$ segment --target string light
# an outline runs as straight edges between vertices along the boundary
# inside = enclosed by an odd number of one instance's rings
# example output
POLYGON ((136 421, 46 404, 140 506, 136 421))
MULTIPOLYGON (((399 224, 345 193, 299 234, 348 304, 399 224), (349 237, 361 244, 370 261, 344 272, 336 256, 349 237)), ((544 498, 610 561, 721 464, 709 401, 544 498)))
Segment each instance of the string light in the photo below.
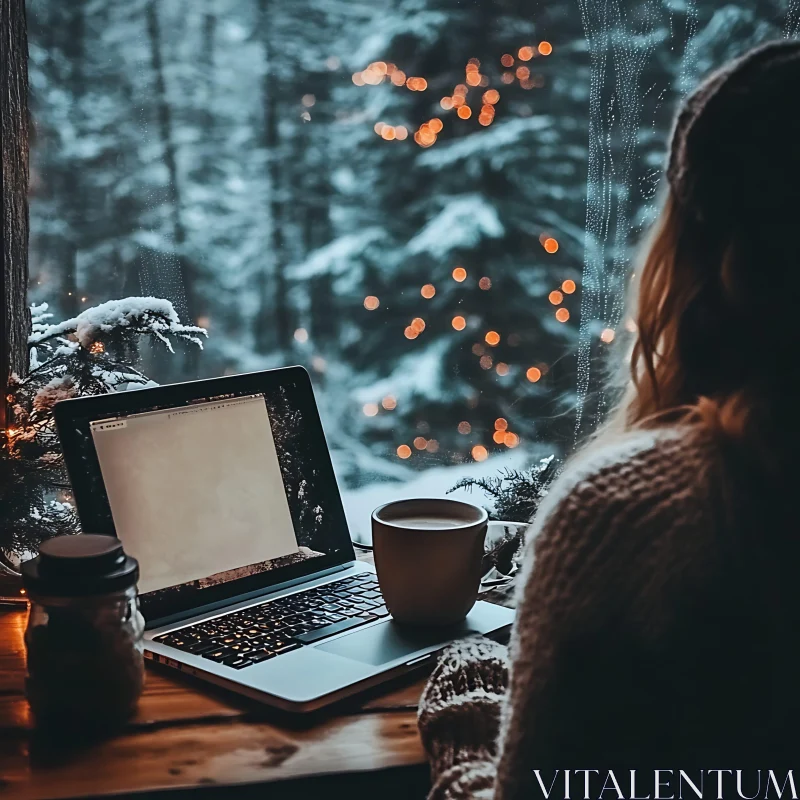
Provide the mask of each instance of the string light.
POLYGON ((99 341, 94 341, 89 348, 89 352, 93 354, 100 354, 104 352, 105 348, 103 343, 99 341))
POLYGON ((374 296, 367 296, 364 300, 364 308, 370 311, 376 310, 380 304, 378 297, 374 296))
POLYGON ((553 52, 553 48, 550 42, 546 41, 539 42, 538 49, 539 53, 544 56, 548 56, 553 52))
POLYGON ((498 345, 501 338, 499 334, 495 331, 490 331, 486 333, 485 338, 486 343, 493 347, 498 345))
POLYGON ((461 421, 457 427, 458 433, 464 435, 468 435, 471 431, 471 424, 467 421, 461 421))
POLYGON ((420 288, 420 293, 423 298, 428 299, 433 298, 436 293, 435 287, 431 284, 427 284, 420 288))
POLYGON ((505 437, 505 432, 500 430, 496 430, 493 434, 493 441, 497 444, 503 444, 505 437))
POLYGON ((294 335, 295 340, 300 343, 304 343, 308 341, 309 337, 308 331, 304 328, 299 328, 295 330, 294 335))
POLYGON ((511 448, 518 447, 520 440, 519 436, 515 433, 511 432, 507 432, 504 437, 504 443, 507 447, 511 448))
POLYGON ((457 267, 453 270, 452 275, 453 279, 457 282, 462 282, 466 279, 467 275, 466 270, 462 267, 457 267))
POLYGON ((479 288, 485 291, 490 289, 492 285, 490 278, 486 277, 482 277, 479 281, 479 288))
POLYGON ((554 290, 549 294, 548 298, 550 303, 554 305, 560 305, 563 301, 564 298, 562 293, 558 290, 554 290))
POLYGON ((480 75, 477 71, 473 71, 466 74, 466 81, 468 85, 472 86, 476 86, 480 85, 481 79, 480 75))
POLYGON ((451 98, 452 100, 453 107, 457 109, 461 107, 465 104, 465 97, 461 95, 455 95, 451 98))
POLYGON ((483 355, 480 360, 479 363, 482 369, 487 370, 491 369, 493 362, 492 358, 488 355, 483 355))
POLYGON ((562 291, 566 294, 573 294, 576 290, 576 282, 570 279, 568 279, 563 282, 561 287, 562 291))
POLYGON ((615 335, 615 331, 610 328, 605 328, 602 332, 600 336, 601 340, 605 343, 609 344, 614 341, 615 335))
POLYGON ((443 123, 441 119, 437 118, 434 118, 429 121, 428 125, 433 132, 437 134, 441 132, 443 128, 443 123))
POLYGON ((569 311, 565 308, 559 308, 555 314, 557 320, 562 323, 566 323, 569 319, 570 315, 569 311))
MULTIPOLYGON (((525 46, 519 49, 518 54, 519 59, 523 61, 528 61, 532 59, 534 55, 534 51, 532 47, 528 46, 525 46)), ((511 64, 504 64, 504 66, 511 66, 511 64)), ((513 64, 513 58, 512 61, 513 64)))
POLYGON ((509 67, 513 66, 514 61, 514 57, 510 54, 504 54, 500 60, 501 64, 505 67, 509 67))
POLYGON ((526 376, 527 380, 533 383, 537 382, 542 378, 542 373, 540 369, 536 367, 530 367, 526 372, 526 376))
POLYGON ((463 105, 459 107, 457 113, 460 118, 465 120, 470 118, 472 114, 471 110, 467 105, 463 105))
POLYGON ((454 316, 451 322, 453 328, 458 331, 464 330, 466 326, 466 319, 462 316, 454 316))
POLYGON ((495 430, 500 431, 506 431, 508 427, 508 423, 507 419, 501 417, 496 419, 494 423, 495 430))
POLYGON ((422 333, 426 328, 426 324, 422 318, 418 317, 413 319, 410 326, 418 333, 422 333))
POLYGON ((365 415, 369 417, 373 417, 377 415, 379 411, 378 405, 375 403, 367 403, 363 406, 362 410, 365 415))
POLYGON ((422 436, 418 436, 413 440, 413 444, 416 449, 420 450, 424 450, 427 444, 427 440, 422 436))
POLYGON ((411 448, 407 445, 403 444, 398 447, 396 451, 399 458, 404 459, 408 459, 412 454, 411 448))
POLYGON ((417 338, 419 334, 412 326, 407 326, 404 331, 405 337, 410 340, 413 340, 417 338))
POLYGON ((471 451, 472 456, 475 461, 481 462, 485 460, 488 456, 488 452, 484 446, 480 445, 475 445, 471 451))
POLYGON ((498 375, 502 377, 507 376, 509 372, 509 365, 503 362, 499 362, 495 368, 498 375))
POLYGON ((558 251, 559 247, 559 243, 554 237, 549 237, 545 239, 543 244, 545 251, 550 254, 553 254, 558 251))
POLYGON ((405 83, 406 87, 412 91, 416 91, 421 92, 426 90, 428 85, 427 80, 421 77, 408 77, 405 83))
POLYGON ((496 104, 500 98, 499 91, 492 89, 484 93, 482 98, 484 103, 492 105, 496 104))
POLYGON ((381 404, 385 410, 394 410, 397 406, 397 402, 395 397, 389 395, 384 397, 381 404))

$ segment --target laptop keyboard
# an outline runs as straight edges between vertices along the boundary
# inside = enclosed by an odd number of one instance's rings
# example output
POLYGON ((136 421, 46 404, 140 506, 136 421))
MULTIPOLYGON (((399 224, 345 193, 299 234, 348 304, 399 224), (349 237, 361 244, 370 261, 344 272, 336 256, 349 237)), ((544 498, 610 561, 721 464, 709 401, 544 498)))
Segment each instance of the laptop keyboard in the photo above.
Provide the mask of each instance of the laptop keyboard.
POLYGON ((244 668, 341 632, 387 616, 389 612, 383 602, 375 574, 363 573, 221 616, 154 637, 155 641, 236 669, 244 668))

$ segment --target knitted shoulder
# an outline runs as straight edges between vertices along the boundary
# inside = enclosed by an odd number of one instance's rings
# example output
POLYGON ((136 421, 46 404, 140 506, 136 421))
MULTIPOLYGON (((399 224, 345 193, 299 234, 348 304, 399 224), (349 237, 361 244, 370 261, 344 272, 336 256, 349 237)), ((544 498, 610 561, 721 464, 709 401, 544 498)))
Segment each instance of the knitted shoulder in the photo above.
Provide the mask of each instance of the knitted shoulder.
POLYGON ((606 444, 595 444, 573 460, 554 483, 534 518, 529 538, 538 552, 551 546, 575 548, 581 545, 581 540, 613 540, 617 535, 633 536, 644 526, 652 537, 656 519, 667 525, 680 525, 682 520, 706 516, 710 502, 712 474, 717 462, 715 447, 710 437, 687 427, 673 427, 652 431, 642 431, 623 435, 606 444))

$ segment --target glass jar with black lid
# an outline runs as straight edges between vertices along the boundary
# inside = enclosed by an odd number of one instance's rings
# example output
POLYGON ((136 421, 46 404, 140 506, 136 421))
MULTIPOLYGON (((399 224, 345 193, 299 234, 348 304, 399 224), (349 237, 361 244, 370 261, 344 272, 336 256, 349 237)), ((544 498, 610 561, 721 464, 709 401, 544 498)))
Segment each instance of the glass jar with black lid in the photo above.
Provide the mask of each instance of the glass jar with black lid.
POLYGON ((80 534, 56 537, 43 543, 38 556, 22 565, 23 584, 30 598, 30 610, 25 637, 27 656, 26 692, 36 723, 88 729, 113 727, 124 722, 134 711, 144 683, 143 646, 144 620, 140 612, 136 584, 139 573, 137 560, 125 554, 120 540, 106 535, 80 534))

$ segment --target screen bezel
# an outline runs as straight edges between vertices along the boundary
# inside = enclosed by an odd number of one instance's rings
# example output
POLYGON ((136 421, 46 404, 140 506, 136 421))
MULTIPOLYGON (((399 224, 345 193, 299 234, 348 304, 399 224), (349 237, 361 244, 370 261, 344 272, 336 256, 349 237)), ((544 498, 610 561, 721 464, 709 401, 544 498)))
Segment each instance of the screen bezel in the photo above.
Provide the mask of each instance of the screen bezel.
MULTIPOLYGON (((332 515, 331 529, 343 531, 334 552, 299 563, 245 577, 181 597, 158 600, 145 594, 140 595, 141 608, 149 627, 167 617, 172 618, 243 596, 260 594, 272 587, 354 561, 355 555, 337 483, 308 372, 301 365, 283 368, 66 400, 54 405, 54 415, 82 531, 117 536, 105 495, 91 491, 90 476, 82 457, 79 430, 91 440, 90 422, 106 417, 137 413, 158 407, 180 407, 193 402, 225 395, 263 394, 268 397, 279 389, 292 387, 291 397, 304 417, 303 436, 307 441, 326 492, 326 514, 332 515)), ((99 471, 96 453, 92 448, 93 468, 99 471)))

